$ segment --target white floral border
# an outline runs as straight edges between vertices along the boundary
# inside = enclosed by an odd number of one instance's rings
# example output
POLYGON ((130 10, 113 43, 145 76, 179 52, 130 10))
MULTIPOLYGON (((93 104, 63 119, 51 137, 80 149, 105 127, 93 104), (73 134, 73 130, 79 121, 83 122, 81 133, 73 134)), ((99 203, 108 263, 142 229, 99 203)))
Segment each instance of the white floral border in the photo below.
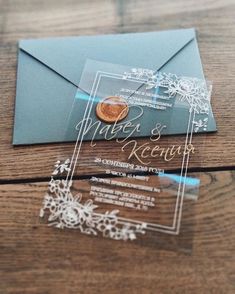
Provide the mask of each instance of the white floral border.
POLYGON ((156 72, 152 70, 140 68, 132 68, 130 72, 124 72, 123 79, 134 79, 145 82, 146 89, 150 89, 159 87, 168 88, 163 92, 168 95, 172 98, 178 96, 180 101, 185 101, 190 105, 189 111, 195 111, 195 114, 200 114, 205 116, 193 121, 194 127, 194 132, 205 131, 207 130, 208 122, 208 116, 210 109, 210 98, 212 89, 212 85, 201 79, 189 77, 180 76, 170 73, 156 72))
MULTIPOLYGON (((74 196, 71 191, 72 181, 56 179, 53 177, 58 176, 70 171, 70 159, 66 159, 63 163, 57 161, 49 183, 48 192, 44 197, 43 206, 40 211, 40 217, 44 217, 47 213, 48 217, 49 226, 53 226, 57 228, 62 228, 78 229, 83 233, 96 235, 101 234, 106 237, 116 240, 132 240, 136 239, 136 233, 144 234, 148 225, 143 222, 135 224, 127 222, 120 222, 118 216, 119 210, 108 211, 103 214, 94 212, 97 207, 90 198, 82 204, 82 194, 79 193, 74 196)), ((180 101, 186 101, 190 106, 189 111, 195 114, 200 114, 209 115, 210 97, 212 86, 208 86, 205 81, 195 78, 183 77, 179 77, 174 74, 157 72, 147 69, 133 68, 130 73, 126 72, 123 75, 123 79, 136 79, 142 81, 146 84, 146 89, 161 87, 168 88, 165 92, 170 97, 176 97, 178 94, 180 101)), ((208 117, 193 120, 194 132, 202 130, 207 131, 208 117)))
POLYGON ((72 183, 71 181, 56 179, 53 177, 56 175, 60 175, 69 170, 70 159, 66 159, 63 163, 57 160, 48 188, 49 192, 44 197, 43 206, 40 211, 40 217, 44 217, 47 212, 49 212, 48 219, 49 225, 57 228, 64 229, 62 228, 78 229, 83 233, 96 235, 100 232, 104 237, 108 237, 115 240, 132 240, 136 239, 136 234, 139 233, 144 234, 147 224, 143 222, 135 225, 127 222, 120 222, 117 216, 119 212, 118 210, 107 211, 106 213, 102 214, 95 213, 95 209, 99 206, 93 204, 95 203, 90 199, 82 203, 82 194, 79 193, 74 196, 71 191, 72 183))
MULTIPOLYGON (((123 75, 123 79, 134 79, 145 82, 146 89, 162 87, 167 89, 163 92, 169 95, 170 99, 177 96, 180 101, 185 101, 190 105, 189 111, 195 111, 195 114, 202 114, 208 115, 210 110, 210 98, 212 89, 212 85, 201 79, 190 77, 178 76, 174 74, 170 73, 156 72, 152 70, 139 68, 134 68, 129 72, 125 72, 123 75)), ((195 121, 195 127, 194 131, 198 132, 202 127, 205 132, 207 125, 208 119, 201 121, 195 121)))

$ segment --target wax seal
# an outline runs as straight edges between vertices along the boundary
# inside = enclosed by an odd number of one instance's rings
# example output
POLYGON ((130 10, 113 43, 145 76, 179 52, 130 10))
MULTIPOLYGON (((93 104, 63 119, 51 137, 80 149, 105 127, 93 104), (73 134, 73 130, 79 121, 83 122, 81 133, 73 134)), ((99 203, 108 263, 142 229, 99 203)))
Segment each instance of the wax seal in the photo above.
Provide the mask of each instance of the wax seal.
POLYGON ((96 109, 96 114, 98 118, 102 121, 107 123, 111 123, 118 122, 124 119, 127 115, 129 111, 129 108, 127 103, 125 99, 121 97, 115 96, 110 96, 105 98, 97 104, 96 109))

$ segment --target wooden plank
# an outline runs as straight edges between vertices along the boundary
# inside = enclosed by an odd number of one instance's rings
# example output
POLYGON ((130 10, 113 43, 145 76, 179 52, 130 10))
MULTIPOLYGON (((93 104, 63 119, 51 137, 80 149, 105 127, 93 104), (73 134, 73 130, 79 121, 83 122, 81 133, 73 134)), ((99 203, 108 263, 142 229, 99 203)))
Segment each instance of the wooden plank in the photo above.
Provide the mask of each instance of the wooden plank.
POLYGON ((199 198, 194 207, 193 213, 186 211, 183 215, 183 222, 187 222, 187 228, 182 230, 180 236, 180 242, 174 242, 172 248, 162 241, 164 235, 147 234, 132 242, 117 241, 83 235, 77 231, 69 230, 60 230, 49 227, 39 220, 38 216, 44 194, 46 190, 46 183, 19 184, 1 185, 0 190, 0 273, 1 277, 0 292, 6 294, 21 293, 162 293, 234 293, 234 251, 235 247, 234 226, 235 172, 223 171, 225 172, 205 173, 201 175, 201 188, 199 198))
MULTIPOLYGON (((83 35, 87 34, 150 31, 193 26, 198 30, 198 40, 205 72, 206 78, 213 81, 214 87, 212 99, 213 108, 218 127, 218 133, 208 135, 203 155, 203 167, 235 166, 235 134, 234 130, 235 120, 234 114, 235 110, 235 103, 233 97, 235 86, 233 82, 235 75, 235 65, 234 54, 235 44, 234 13, 235 9, 234 1, 192 1, 156 1, 152 0, 142 1, 96 1, 91 3, 86 1, 63 1, 57 2, 52 0, 38 3, 30 1, 18 1, 16 5, 8 1, 1 1, 0 20, 1 29, 0 34, 0 95, 1 99, 0 110, 0 167, 0 179, 14 179, 49 176, 55 160, 60 153, 61 145, 55 144, 32 146, 12 147, 12 140, 17 58, 17 41, 22 38, 34 38, 56 36, 83 35)), ((119 158, 119 150, 113 148, 112 152, 114 157, 119 158)), ((199 166, 197 162, 191 166, 199 166)), ((95 171, 94 166, 90 169, 95 171)))
MULTIPOLYGON (((18 6, 6 1, 1 1, 0 22, 1 27, 0 38, 0 95, 1 99, 0 110, 0 166, 5 167, 0 169, 0 179, 7 179, 39 177, 49 176, 55 160, 60 153, 61 145, 55 144, 32 146, 13 147, 11 143, 13 122, 15 91, 17 56, 17 41, 22 38, 31 38, 57 36, 82 35, 87 34, 125 32, 148 31, 195 26, 198 32, 198 40, 207 79, 212 80, 214 84, 212 103, 218 127, 218 133, 210 134, 205 144, 205 149, 203 155, 203 167, 209 167, 234 166, 235 160, 235 150, 234 146, 235 138, 234 128, 235 120, 234 116, 235 106, 233 95, 235 88, 233 81, 235 74, 234 50, 235 46, 234 31, 234 1, 220 1, 214 2, 201 0, 195 5, 195 1, 178 1, 174 4, 170 1, 116 1, 103 1, 99 0, 91 4, 86 1, 60 1, 59 5, 56 1, 39 2, 40 4, 30 1, 18 1, 18 6)), ((112 149, 113 157, 119 158, 119 150, 112 149)), ((197 162, 191 166, 199 166, 197 162)), ((91 166, 92 172, 96 170, 91 166)))
MULTIPOLYGON (((148 234, 133 242, 117 242, 83 235, 76 231, 50 229, 37 218, 43 196, 46 190, 47 183, 10 184, 0 186, 0 292, 5 294, 12 293, 166 293, 234 293, 234 222, 233 213, 235 190, 234 172, 205 173, 201 175, 202 185, 200 196, 193 209, 186 209, 183 215, 182 232, 175 242, 162 236, 148 234)), ((17 55, 17 40, 24 38, 33 38, 110 33, 149 31, 179 28, 195 27, 198 32, 198 40, 206 78, 213 81, 214 86, 212 104, 219 131, 215 134, 210 134, 201 157, 204 167, 233 167, 235 162, 234 133, 233 129, 235 104, 233 99, 235 70, 234 54, 235 44, 234 14, 235 4, 233 0, 219 1, 200 0, 160 1, 151 0, 109 1, 97 0, 92 2, 71 0, 63 1, 48 0, 38 1, 8 1, 0 0, 0 162, 0 180, 29 179, 50 176, 54 162, 63 155, 64 159, 71 154, 72 145, 66 145, 64 153, 60 144, 15 147, 11 146, 14 108, 17 55)), ((106 143, 101 143, 98 150, 104 150, 103 155, 109 154, 112 158, 125 160, 119 155, 119 151, 106 143)), ((93 173, 97 171, 89 162, 89 154, 85 149, 82 173, 86 172, 93 173)), ((193 161, 191 167, 198 166, 198 162, 193 161)))

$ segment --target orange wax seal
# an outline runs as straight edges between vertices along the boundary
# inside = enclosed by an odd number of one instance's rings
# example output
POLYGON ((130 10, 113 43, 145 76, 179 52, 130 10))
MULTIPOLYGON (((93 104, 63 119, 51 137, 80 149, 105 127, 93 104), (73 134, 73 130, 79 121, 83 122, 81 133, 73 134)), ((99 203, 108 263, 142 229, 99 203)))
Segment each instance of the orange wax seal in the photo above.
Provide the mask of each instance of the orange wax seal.
POLYGON ((104 122, 109 123, 113 123, 118 122, 124 119, 127 115, 129 111, 129 108, 127 103, 125 99, 121 97, 115 96, 109 96, 104 99, 97 104, 96 109, 96 114, 99 119, 104 122))

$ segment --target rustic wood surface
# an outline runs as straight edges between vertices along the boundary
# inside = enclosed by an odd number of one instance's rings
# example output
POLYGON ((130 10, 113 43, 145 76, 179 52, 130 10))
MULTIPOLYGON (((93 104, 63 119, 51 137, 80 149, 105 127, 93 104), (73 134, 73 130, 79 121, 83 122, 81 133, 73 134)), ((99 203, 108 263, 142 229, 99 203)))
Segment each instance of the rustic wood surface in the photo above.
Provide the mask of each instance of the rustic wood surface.
MULTIPOLYGON (((235 101, 234 97, 235 89, 235 0, 216 1, 204 0, 182 0, 178 1, 160 0, 92 0, 68 0, 64 1, 48 0, 0 0, 0 185, 0 293, 43 293, 161 293, 234 293, 235 272, 234 261, 235 240, 234 233, 234 218, 235 172, 231 171, 235 166, 235 101), (176 243, 161 244, 161 236, 148 234, 134 242, 120 242, 85 236, 74 231, 61 231, 49 228, 38 220, 38 212, 54 162, 61 153, 61 144, 13 147, 11 143, 12 139, 17 59, 17 43, 19 39, 28 38, 150 31, 189 27, 195 27, 206 78, 213 81, 212 105, 218 128, 218 133, 208 135, 203 156, 202 188, 192 213, 185 214, 181 235, 176 243)), ((118 157, 117 152, 114 148, 111 156, 118 157)), ((72 148, 68 144, 67 151, 72 148)))
MULTIPOLYGON (((19 39, 30 38, 110 33, 135 32, 161 30, 175 28, 181 28, 196 27, 198 35, 198 41, 206 78, 213 81, 214 86, 212 100, 213 109, 218 127, 218 132, 210 135, 204 147, 203 167, 235 166, 235 150, 234 146, 235 138, 234 126, 235 122, 235 105, 234 100, 235 86, 234 82, 235 74, 235 31, 234 27, 235 7, 233 0, 219 1, 185 1, 158 1, 154 0, 122 1, 104 1, 100 0, 92 1, 43 1, 6 1, 0 0, 0 95, 1 99, 0 110, 0 165, 5 167, 0 170, 0 179, 9 180, 14 178, 23 179, 49 176, 54 162, 61 150, 61 144, 15 147, 11 146, 14 109, 17 57, 17 43, 19 39)), ((118 156, 119 149, 112 149, 113 156, 118 156)))
POLYGON ((0 220, 1 224, 0 235, 0 274, 1 278, 0 289, 0 294, 17 293, 153 293, 234 293, 234 246, 235 242, 234 227, 234 210, 235 172, 226 171, 222 172, 203 173, 201 177, 202 182, 199 200, 195 204, 193 213, 183 213, 183 222, 179 242, 171 244, 169 239, 162 243, 162 236, 149 233, 133 242, 123 242, 82 235, 76 231, 63 231, 51 228, 39 221, 38 213, 41 206, 42 196, 46 189, 46 183, 16 184, 2 185, 0 197, 0 220), (184 226, 185 222, 190 225, 185 233, 184 226))

